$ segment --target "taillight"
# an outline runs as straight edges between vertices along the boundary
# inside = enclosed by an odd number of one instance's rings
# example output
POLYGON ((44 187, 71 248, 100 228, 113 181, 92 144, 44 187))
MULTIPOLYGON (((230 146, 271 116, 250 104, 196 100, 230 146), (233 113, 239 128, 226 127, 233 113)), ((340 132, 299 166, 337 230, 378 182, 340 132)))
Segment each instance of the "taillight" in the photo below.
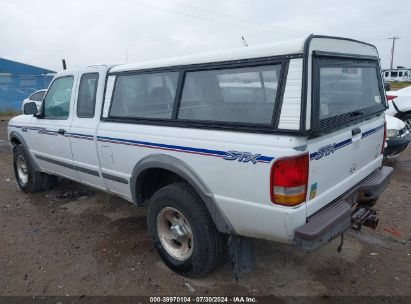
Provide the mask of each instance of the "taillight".
POLYGON ((270 185, 270 194, 272 203, 287 206, 295 206, 305 201, 307 190, 309 163, 309 156, 307 152, 306 154, 290 157, 277 159, 271 168, 270 185))
POLYGON ((386 95, 387 101, 391 101, 398 97, 399 96, 391 95, 386 95))
POLYGON ((385 120, 384 125, 384 133, 382 145, 381 152, 382 155, 384 153, 385 143, 386 143, 387 129, 387 124, 385 120))

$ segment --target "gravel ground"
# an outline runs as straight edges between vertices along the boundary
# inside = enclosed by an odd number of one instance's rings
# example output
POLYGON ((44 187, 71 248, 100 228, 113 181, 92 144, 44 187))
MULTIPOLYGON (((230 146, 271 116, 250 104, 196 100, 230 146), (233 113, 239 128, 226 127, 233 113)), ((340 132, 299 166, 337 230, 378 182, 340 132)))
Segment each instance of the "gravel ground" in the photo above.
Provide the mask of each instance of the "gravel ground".
POLYGON ((12 168, 12 156, 9 145, 6 141, 6 118, 0 124, 0 296, 25 295, 51 295, 55 296, 78 295, 227 295, 274 295, 278 296, 297 295, 329 296, 334 295, 358 295, 411 296, 411 231, 410 210, 411 147, 398 158, 387 163, 395 168, 389 188, 385 191, 376 206, 380 216, 380 226, 375 231, 365 228, 362 233, 348 232, 342 253, 337 252, 338 241, 333 242, 312 253, 306 253, 286 245, 254 240, 257 263, 256 271, 241 277, 237 283, 225 258, 215 273, 201 280, 186 279, 170 271, 161 261, 152 247, 147 234, 146 209, 138 209, 122 199, 62 179, 54 190, 33 194, 25 194, 18 189, 12 168))

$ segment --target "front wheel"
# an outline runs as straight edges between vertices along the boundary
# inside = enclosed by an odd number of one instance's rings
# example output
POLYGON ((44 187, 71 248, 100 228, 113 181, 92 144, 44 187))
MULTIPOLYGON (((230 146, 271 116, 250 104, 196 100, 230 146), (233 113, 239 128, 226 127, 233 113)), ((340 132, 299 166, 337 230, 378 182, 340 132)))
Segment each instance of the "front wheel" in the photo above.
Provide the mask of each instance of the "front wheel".
POLYGON ((149 233, 155 247, 163 261, 174 271, 182 275, 189 277, 202 277, 214 270, 217 265, 222 253, 223 244, 222 235, 218 232, 207 211, 203 205, 200 198, 190 186, 184 183, 176 183, 164 187, 157 191, 153 196, 150 202, 148 212, 148 227, 149 233))
POLYGON ((20 188, 25 192, 30 193, 38 192, 43 190, 47 190, 51 188, 56 184, 57 180, 55 176, 50 175, 36 171, 36 170, 32 163, 27 150, 21 145, 19 145, 14 148, 13 163, 14 170, 16 179, 20 188))

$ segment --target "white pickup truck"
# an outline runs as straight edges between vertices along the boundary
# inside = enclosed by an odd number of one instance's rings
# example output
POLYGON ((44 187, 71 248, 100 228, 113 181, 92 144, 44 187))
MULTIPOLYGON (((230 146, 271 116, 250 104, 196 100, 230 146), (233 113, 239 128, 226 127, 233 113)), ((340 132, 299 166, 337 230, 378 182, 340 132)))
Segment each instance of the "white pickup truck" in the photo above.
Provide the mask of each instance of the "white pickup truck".
POLYGON ((25 193, 49 189, 60 176, 118 195, 138 206, 148 205, 148 231, 155 247, 166 264, 175 271, 186 276, 201 276, 213 271, 219 260, 227 239, 234 262, 247 264, 247 237, 290 243, 310 251, 341 235, 352 226, 358 229, 363 225, 374 227, 378 224, 377 216, 371 208, 387 184, 392 168, 382 167, 385 132, 384 112, 387 108, 377 50, 373 45, 345 38, 312 35, 305 39, 178 58, 114 66, 95 66, 58 73, 49 87, 39 112, 34 103, 25 104, 24 115, 13 118, 8 125, 9 138, 14 148, 14 168, 19 186, 25 193))

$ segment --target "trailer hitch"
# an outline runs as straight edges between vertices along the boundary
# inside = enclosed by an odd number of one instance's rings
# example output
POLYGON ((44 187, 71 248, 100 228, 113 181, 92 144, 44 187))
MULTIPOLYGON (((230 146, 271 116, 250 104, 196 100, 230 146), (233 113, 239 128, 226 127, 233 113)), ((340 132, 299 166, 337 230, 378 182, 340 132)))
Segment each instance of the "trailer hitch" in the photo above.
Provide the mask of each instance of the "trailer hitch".
POLYGON ((352 214, 352 229, 357 231, 361 230, 361 228, 363 225, 370 228, 375 229, 377 228, 379 221, 376 211, 369 208, 370 207, 364 206, 360 206, 356 208, 352 214))

